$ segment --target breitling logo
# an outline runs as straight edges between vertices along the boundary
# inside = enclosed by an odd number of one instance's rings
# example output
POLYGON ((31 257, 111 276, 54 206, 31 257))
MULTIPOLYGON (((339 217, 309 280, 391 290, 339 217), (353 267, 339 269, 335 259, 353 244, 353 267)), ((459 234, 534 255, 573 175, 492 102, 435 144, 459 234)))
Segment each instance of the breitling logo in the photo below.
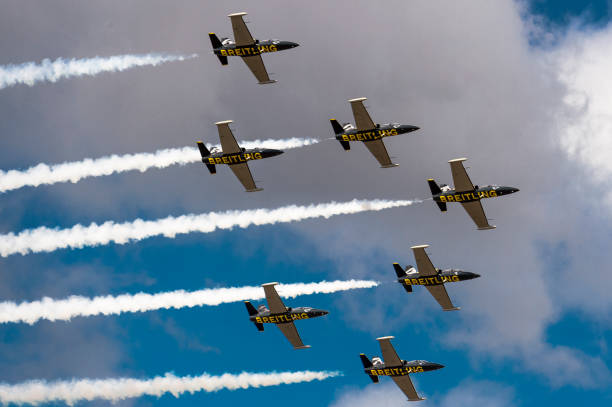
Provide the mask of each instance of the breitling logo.
POLYGON ((384 130, 379 130, 367 132, 361 132, 353 134, 348 134, 342 135, 343 141, 364 141, 375 140, 380 139, 387 136, 394 136, 398 134, 396 129, 382 129, 384 130))
POLYGON ((229 155, 221 157, 208 157, 209 164, 233 164, 238 163, 245 162, 249 160, 261 159, 263 158, 261 153, 254 153, 252 154, 248 153, 243 154, 237 154, 229 155))
POLYGON ((408 285, 433 285, 440 284, 448 282, 456 282, 460 281, 458 276, 435 276, 433 277, 411 278, 404 279, 404 283, 408 285))
POLYGON ((440 198, 441 202, 454 202, 473 201, 484 198, 498 197, 496 190, 492 190, 490 191, 481 191, 477 193, 469 192, 471 193, 463 193, 452 195, 441 195, 440 198))
POLYGON ((301 313, 299 314, 291 314, 287 315, 287 314, 273 316, 255 317, 257 323, 280 323, 291 322, 295 320, 309 319, 308 313, 301 313))
POLYGON ((380 376, 402 376, 411 373, 423 372, 424 371, 422 366, 412 366, 408 367, 395 368, 379 369, 372 369, 370 372, 371 375, 380 376))
POLYGON ((232 49, 221 49, 220 52, 222 56, 249 56, 258 55, 261 53, 274 52, 278 51, 277 46, 275 45, 271 45, 267 46, 260 46, 244 47, 232 49))

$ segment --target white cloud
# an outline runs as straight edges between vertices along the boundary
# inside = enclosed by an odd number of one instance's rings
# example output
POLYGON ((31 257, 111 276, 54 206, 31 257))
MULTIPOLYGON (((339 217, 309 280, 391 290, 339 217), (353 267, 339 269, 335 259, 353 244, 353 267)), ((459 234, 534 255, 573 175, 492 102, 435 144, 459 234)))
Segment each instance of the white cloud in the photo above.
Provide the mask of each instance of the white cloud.
MULTIPOLYGON (((476 406, 483 407, 510 407, 519 404, 515 401, 513 389, 493 382, 484 381, 478 382, 468 380, 461 383, 443 394, 437 394, 430 397, 425 403, 431 407, 472 407, 476 406)), ((370 384, 363 389, 353 388, 344 389, 330 406, 335 407, 368 407, 372 406, 389 407, 394 407, 407 404, 406 398, 400 390, 390 380, 376 384, 370 384)))

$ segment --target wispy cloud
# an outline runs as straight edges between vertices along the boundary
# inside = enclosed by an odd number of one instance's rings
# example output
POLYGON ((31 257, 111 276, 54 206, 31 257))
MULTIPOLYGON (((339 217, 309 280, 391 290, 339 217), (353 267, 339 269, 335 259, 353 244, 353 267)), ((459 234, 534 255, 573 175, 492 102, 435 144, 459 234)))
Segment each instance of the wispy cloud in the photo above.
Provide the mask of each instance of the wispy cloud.
POLYGON ((0 256, 4 257, 19 253, 24 255, 28 253, 49 252, 64 248, 79 248, 105 245, 110 243, 123 244, 139 241, 154 236, 163 236, 169 238, 175 238, 177 234, 185 234, 194 232, 209 233, 219 229, 246 228, 252 225, 265 225, 294 222, 320 217, 327 218, 338 215, 358 213, 368 211, 379 211, 387 209, 408 206, 421 201, 401 200, 355 200, 349 202, 314 204, 303 206, 293 205, 272 209, 235 210, 223 212, 212 212, 204 214, 191 214, 148 221, 137 219, 131 222, 119 223, 108 221, 100 225, 92 222, 88 227, 78 224, 68 229, 54 229, 43 227, 21 231, 17 234, 12 233, 0 235, 0 256))
MULTIPOLYGON (((107 156, 95 159, 89 158, 79 161, 51 165, 42 163, 22 171, 18 170, 0 171, 0 193, 21 188, 27 186, 33 186, 48 185, 63 182, 70 182, 75 183, 85 178, 105 176, 128 171, 137 171, 144 172, 152 168, 164 168, 174 165, 184 165, 201 161, 201 155, 196 147, 183 147, 181 148, 164 149, 149 153, 142 153, 107 156)), ((320 141, 314 139, 291 138, 278 140, 270 139, 241 142, 241 146, 248 149, 256 147, 286 150, 315 144, 320 141)))
POLYGON ((146 395, 159 397, 169 392, 176 398, 187 392, 192 393, 200 391, 213 392, 221 390, 232 390, 272 386, 324 380, 328 378, 339 376, 340 372, 314 371, 298 371, 296 372, 287 372, 224 374, 220 376, 207 375, 178 377, 170 373, 145 380, 126 378, 104 379, 95 380, 89 379, 49 382, 36 380, 14 385, 0 384, 0 403, 7 404, 30 404, 35 405, 51 402, 64 402, 70 405, 83 400, 89 401, 97 399, 116 401, 146 395))
POLYGON ((145 66, 155 66, 167 62, 182 61, 197 57, 197 54, 187 55, 175 55, 151 53, 138 55, 121 55, 106 57, 99 57, 80 59, 67 59, 59 58, 54 61, 45 58, 40 64, 31 62, 15 65, 8 65, 0 66, 0 89, 21 84, 32 86, 42 81, 51 82, 56 82, 61 79, 87 75, 93 76, 103 72, 120 72, 131 68, 145 66))
MULTIPOLYGON (((7 302, 0 303, 0 323, 21 322, 32 324, 42 319, 54 321, 61 320, 69 320, 74 317, 81 316, 104 315, 115 315, 127 312, 143 312, 161 309, 179 308, 202 306, 214 306, 226 303, 248 300, 256 300, 264 298, 264 292, 261 287, 253 286, 205 289, 189 292, 182 290, 152 294, 143 293, 114 296, 103 296, 91 298, 75 296, 59 300, 46 297, 39 301, 17 303, 7 302)), ((376 287, 379 283, 375 281, 357 280, 337 281, 328 282, 285 284, 278 285, 277 290, 280 296, 291 298, 302 295, 339 292, 354 289, 376 287)))

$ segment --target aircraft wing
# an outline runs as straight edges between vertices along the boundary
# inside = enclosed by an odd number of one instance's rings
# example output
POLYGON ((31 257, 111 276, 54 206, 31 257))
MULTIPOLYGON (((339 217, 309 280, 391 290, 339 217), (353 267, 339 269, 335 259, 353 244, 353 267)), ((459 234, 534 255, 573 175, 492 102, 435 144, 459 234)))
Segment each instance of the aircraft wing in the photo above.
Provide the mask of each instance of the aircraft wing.
POLYGON ((242 46, 251 45, 255 43, 255 42, 244 21, 242 17, 248 13, 243 12, 227 15, 230 17, 234 34, 234 39, 236 46, 242 46))
POLYGON ((402 365, 402 361, 398 356, 393 346, 390 341, 390 340, 394 338, 393 336, 387 336, 385 337, 376 338, 378 339, 381 350, 383 359, 386 366, 397 366, 402 365))
POLYGON ((361 131, 366 130, 374 129, 376 126, 372 120, 363 103, 366 98, 358 98, 349 100, 351 104, 352 109, 357 129, 361 131))
POLYGON ((396 384, 408 398, 409 401, 421 401, 426 399, 420 397, 417 393, 415 388, 408 374, 404 376, 397 376, 391 377, 396 384))
POLYGON ((449 297, 444 285, 437 285, 433 286, 425 286, 434 298, 440 305, 443 309, 445 311, 459 310, 459 308, 453 305, 449 297))
POLYGON ((247 163, 240 163, 234 164, 229 165, 230 168, 239 180, 246 190, 248 192, 252 192, 261 191, 263 188, 257 188, 247 163))
POLYGON ((418 271, 420 275, 427 276, 432 276, 437 274, 437 270, 433 265, 429 257, 425 251, 425 248, 429 247, 429 245, 422 245, 420 246, 416 246, 410 247, 413 251, 417 266, 418 271))
POLYGON ((479 230, 493 229, 496 227, 489 224, 480 201, 474 201, 470 202, 461 202, 463 207, 474 222, 477 226, 479 230))
POLYGON ((237 153, 241 151, 239 146, 236 141, 229 127, 229 123, 233 122, 230 120, 214 123, 217 125, 221 146, 224 153, 237 153))
POLYGON ((275 287, 278 283, 274 282, 275 283, 268 283, 262 285, 264 289, 265 296, 268 303, 268 307, 271 313, 274 314, 283 313, 287 311, 287 310, 276 290, 275 287))
POLYGON ((277 326, 289 341, 296 349, 305 348, 309 348, 309 345, 304 345, 295 326, 293 322, 285 323, 276 324, 277 326))
POLYGON ((462 162, 468 159, 464 158, 460 158, 458 159, 454 159, 449 161, 455 189, 457 192, 470 191, 474 190, 474 186, 469 177, 464 167, 462 162))
POLYGON ((379 162, 382 168, 387 168, 397 166, 397 164, 392 163, 382 139, 377 140, 365 141, 363 143, 379 162))
POLYGON ((254 75, 260 84, 274 83, 275 81, 270 79, 267 71, 262 59, 260 55, 250 56, 242 57, 242 61, 243 60, 254 75))

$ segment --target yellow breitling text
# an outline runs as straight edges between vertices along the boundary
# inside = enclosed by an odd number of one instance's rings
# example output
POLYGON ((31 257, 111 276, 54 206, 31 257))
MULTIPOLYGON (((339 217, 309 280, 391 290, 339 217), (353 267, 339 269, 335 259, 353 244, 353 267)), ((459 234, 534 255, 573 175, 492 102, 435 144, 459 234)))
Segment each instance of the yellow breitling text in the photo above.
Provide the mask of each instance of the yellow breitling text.
POLYGON ((261 159, 263 158, 261 153, 254 153, 252 154, 247 153, 243 154, 236 154, 213 158, 213 157, 208 158, 209 164, 232 164, 244 162, 251 160, 261 159))
POLYGON ((278 51, 277 46, 275 45, 271 45, 267 46, 262 46, 244 47, 233 49, 221 49, 220 52, 222 56, 250 56, 257 55, 261 53, 274 52, 278 51))
POLYGON ((343 135, 342 136, 343 141, 364 141, 375 140, 380 139, 386 136, 395 136, 398 134, 396 129, 381 129, 383 130, 378 130, 367 132, 361 132, 353 134, 343 135))
POLYGON ((481 191, 476 194, 472 192, 468 193, 464 193, 452 195, 444 195, 440 196, 440 202, 455 202, 472 201, 480 199, 485 198, 497 197, 497 192, 493 190, 489 191, 481 191))
POLYGON ((448 282, 456 282, 460 281, 458 276, 436 276, 434 277, 410 278, 404 279, 405 284, 410 285, 431 285, 440 284, 448 282))
POLYGON ((272 316, 256 317, 256 323, 280 323, 291 322, 295 320, 309 319, 308 313, 301 313, 299 314, 291 314, 287 315, 287 314, 272 316))
POLYGON ((390 368, 386 369, 372 369, 370 372, 371 375, 380 376, 391 376, 406 375, 410 373, 415 373, 424 371, 422 366, 415 366, 413 367, 390 368))

